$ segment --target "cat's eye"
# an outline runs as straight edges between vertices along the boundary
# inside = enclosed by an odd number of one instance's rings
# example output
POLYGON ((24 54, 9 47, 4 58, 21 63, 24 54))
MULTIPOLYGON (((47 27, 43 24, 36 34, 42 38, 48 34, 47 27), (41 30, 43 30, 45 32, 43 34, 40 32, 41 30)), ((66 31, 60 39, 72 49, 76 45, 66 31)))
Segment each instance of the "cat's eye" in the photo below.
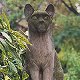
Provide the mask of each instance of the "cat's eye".
POLYGON ((36 20, 37 18, 37 16, 33 16, 32 19, 36 20))
POLYGON ((47 16, 44 17, 45 21, 46 20, 50 18, 47 16))

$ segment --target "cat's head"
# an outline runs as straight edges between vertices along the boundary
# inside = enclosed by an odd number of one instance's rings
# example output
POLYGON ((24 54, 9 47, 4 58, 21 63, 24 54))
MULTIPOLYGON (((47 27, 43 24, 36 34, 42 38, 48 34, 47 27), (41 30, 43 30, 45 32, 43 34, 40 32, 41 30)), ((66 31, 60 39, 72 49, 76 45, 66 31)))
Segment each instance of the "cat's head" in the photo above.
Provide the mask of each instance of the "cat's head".
POLYGON ((49 4, 44 12, 39 11, 38 13, 37 11, 35 12, 33 7, 29 4, 26 4, 24 11, 25 16, 28 23, 29 29, 34 32, 37 32, 42 33, 47 32, 47 31, 50 26, 52 22, 52 18, 54 14, 55 10, 54 11, 54 6, 51 4, 49 4))

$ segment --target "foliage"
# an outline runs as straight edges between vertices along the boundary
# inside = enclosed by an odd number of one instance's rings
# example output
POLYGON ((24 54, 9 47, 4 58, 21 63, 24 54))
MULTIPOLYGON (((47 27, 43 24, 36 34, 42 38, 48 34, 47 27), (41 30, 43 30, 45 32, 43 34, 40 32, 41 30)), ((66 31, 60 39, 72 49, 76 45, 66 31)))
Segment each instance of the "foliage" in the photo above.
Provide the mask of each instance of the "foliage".
MULTIPOLYGON (((68 11, 64 4, 60 4, 62 5, 58 7, 59 11, 56 10, 55 23, 59 26, 57 30, 55 31, 54 36, 55 45, 59 46, 61 48, 61 52, 58 55, 63 67, 65 75, 64 80, 80 80, 79 73, 80 75, 80 16, 73 15, 72 13, 68 11)), ((21 53, 22 55, 22 50, 26 47, 25 43, 29 43, 30 44, 24 37, 23 35, 16 31, 13 31, 10 27, 9 21, 7 19, 5 15, 6 14, 2 14, 1 16, 0 14, 0 79, 3 78, 5 78, 5 80, 9 79, 14 80, 20 80, 21 76, 23 78, 25 78, 21 80, 25 80, 26 76, 26 72, 24 75, 20 75, 22 74, 22 64, 20 56, 21 53)), ((21 19, 23 15, 24 6, 26 3, 30 3, 35 9, 36 11, 41 4, 42 6, 43 1, 50 1, 48 0, 0 0, 5 3, 6 3, 6 6, 5 11, 7 12, 10 23, 14 23, 11 25, 14 27, 16 27, 15 24, 16 21, 21 19)), ((79 3, 79 0, 64 0, 69 6, 71 6, 70 5, 69 1, 70 1, 76 10, 75 3, 79 3)), ((51 1, 53 0, 49 0, 51 1)), ((60 0, 56 0, 58 1, 60 0)))
POLYGON ((24 80, 28 77, 27 73, 24 72, 24 75, 22 70, 23 69, 21 60, 20 55, 21 53, 22 55, 22 50, 26 48, 28 43, 30 45, 31 45, 27 38, 26 38, 20 33, 11 29, 10 26, 9 21, 4 13, 0 15, 0 78, 1 80, 5 79, 6 80, 10 79, 11 80, 16 80, 14 79, 19 80, 24 80))
POLYGON ((80 72, 80 52, 77 53, 74 48, 73 48, 69 46, 66 47, 66 45, 63 45, 62 48, 62 50, 59 55, 58 55, 60 60, 61 60, 64 71, 65 74, 63 75, 65 76, 64 79, 65 80, 79 80, 80 78, 79 76, 80 72), (67 49, 66 50, 66 48, 67 48, 67 49))
POLYGON ((8 1, 4 0, 4 1, 6 4, 6 8, 9 18, 10 21, 14 21, 22 18, 23 13, 24 9, 24 6, 29 3, 33 5, 31 6, 34 6, 35 9, 38 9, 38 7, 43 0, 18 0, 20 1, 16 0, 12 1, 14 0, 6 0, 8 1))
POLYGON ((57 24, 62 27, 61 28, 61 29, 58 30, 56 34, 55 32, 55 37, 54 35, 56 45, 59 45, 66 44, 66 46, 71 46, 77 51, 79 51, 80 47, 79 44, 80 46, 80 35, 79 37, 80 33, 80 25, 79 20, 80 22, 80 17, 79 16, 69 15, 68 17, 64 15, 59 15, 59 17, 57 17, 56 22, 55 20, 56 24, 57 24))
POLYGON ((79 80, 80 78, 79 76, 80 72, 80 61, 79 63, 80 59, 80 25, 79 20, 80 22, 80 16, 75 16, 71 14, 72 15, 68 15, 68 17, 64 15, 60 14, 58 14, 58 15, 55 22, 60 26, 61 26, 55 34, 54 37, 55 44, 59 46, 60 48, 61 46, 61 51, 58 55, 60 60, 62 64, 63 70, 64 68, 64 74, 65 72, 64 76, 65 74, 64 80, 79 80))

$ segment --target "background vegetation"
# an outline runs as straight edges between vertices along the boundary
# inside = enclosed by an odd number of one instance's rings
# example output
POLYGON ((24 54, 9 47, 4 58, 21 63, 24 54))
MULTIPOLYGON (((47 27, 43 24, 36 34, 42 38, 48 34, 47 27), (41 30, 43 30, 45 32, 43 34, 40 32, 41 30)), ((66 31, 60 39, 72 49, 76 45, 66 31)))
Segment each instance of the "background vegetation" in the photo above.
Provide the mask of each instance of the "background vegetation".
POLYGON ((80 80, 80 1, 78 0, 43 0, 0 0, 0 35, 0 80, 23 80, 27 79, 28 75, 25 71, 23 75, 23 73, 22 69, 23 69, 22 65, 22 61, 20 57, 20 53, 21 55, 24 48, 25 49, 27 47, 26 44, 30 44, 28 40, 26 39, 24 35, 22 35, 27 29, 27 25, 22 24, 25 19, 23 13, 24 7, 26 3, 30 3, 35 9, 35 10, 42 9, 40 10, 45 10, 45 7, 50 3, 54 4, 56 10, 55 11, 55 15, 53 19, 53 21, 55 24, 53 28, 53 33, 55 45, 62 49, 61 50, 58 55, 59 58, 61 62, 62 66, 64 70, 64 80, 80 80), (22 31, 16 31, 14 30, 24 30, 22 31), (6 14, 6 15, 2 12, 4 11, 6 14), (7 14, 7 18, 6 16, 7 14))

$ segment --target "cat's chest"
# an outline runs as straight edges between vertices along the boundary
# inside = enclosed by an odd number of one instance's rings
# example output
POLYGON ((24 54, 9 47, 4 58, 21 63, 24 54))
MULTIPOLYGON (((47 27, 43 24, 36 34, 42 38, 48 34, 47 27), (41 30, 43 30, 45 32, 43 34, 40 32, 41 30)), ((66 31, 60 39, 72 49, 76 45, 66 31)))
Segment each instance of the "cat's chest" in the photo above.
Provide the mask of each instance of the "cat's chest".
POLYGON ((50 39, 49 38, 45 39, 41 37, 41 38, 33 40, 31 43, 32 43, 32 46, 30 46, 31 55, 32 54, 35 56, 40 56, 38 57, 42 56, 43 56, 43 57, 48 55, 51 54, 52 50, 52 43, 50 39))

